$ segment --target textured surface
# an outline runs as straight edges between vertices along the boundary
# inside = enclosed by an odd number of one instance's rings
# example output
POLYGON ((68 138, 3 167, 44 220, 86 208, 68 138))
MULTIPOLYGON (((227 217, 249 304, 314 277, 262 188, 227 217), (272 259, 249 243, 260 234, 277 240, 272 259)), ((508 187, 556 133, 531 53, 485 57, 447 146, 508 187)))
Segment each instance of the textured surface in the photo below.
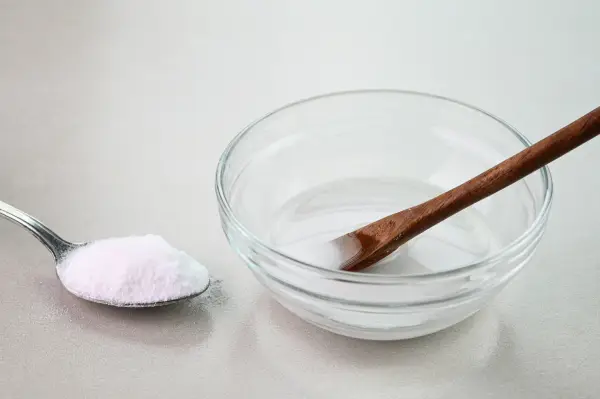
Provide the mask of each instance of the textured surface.
POLYGON ((213 190, 213 175, 218 156, 232 136, 247 123, 283 103, 318 93, 350 88, 383 87, 417 89, 455 97, 498 114, 535 141, 600 104, 598 1, 572 1, 567 8, 562 1, 369 1, 246 2, 234 1, 0 0, 0 198, 45 220, 67 239, 82 240, 155 232, 204 263, 220 281, 208 295, 178 308, 137 311, 112 309, 77 301, 59 287, 49 253, 26 232, 0 220, 0 386, 3 398, 157 398, 161 397, 248 398, 593 398, 599 392, 600 324, 599 168, 600 140, 595 140, 552 164, 557 194, 547 233, 535 261, 485 311, 451 330, 425 338, 400 343, 366 343, 334 336, 300 322, 271 301, 228 247, 220 230, 213 190))

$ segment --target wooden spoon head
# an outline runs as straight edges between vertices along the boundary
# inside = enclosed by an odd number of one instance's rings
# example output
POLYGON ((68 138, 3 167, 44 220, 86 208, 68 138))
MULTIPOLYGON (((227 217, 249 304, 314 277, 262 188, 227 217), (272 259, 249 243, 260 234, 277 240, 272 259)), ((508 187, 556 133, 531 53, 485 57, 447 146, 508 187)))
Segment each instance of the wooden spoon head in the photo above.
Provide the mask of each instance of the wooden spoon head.
POLYGON ((344 248, 345 253, 348 253, 346 248, 353 248, 354 254, 349 256, 347 260, 341 265, 341 270, 352 271, 358 271, 366 268, 383 259, 392 253, 400 246, 412 238, 415 234, 411 234, 410 227, 414 225, 412 212, 411 208, 377 221, 337 239, 333 242, 338 246, 344 248))

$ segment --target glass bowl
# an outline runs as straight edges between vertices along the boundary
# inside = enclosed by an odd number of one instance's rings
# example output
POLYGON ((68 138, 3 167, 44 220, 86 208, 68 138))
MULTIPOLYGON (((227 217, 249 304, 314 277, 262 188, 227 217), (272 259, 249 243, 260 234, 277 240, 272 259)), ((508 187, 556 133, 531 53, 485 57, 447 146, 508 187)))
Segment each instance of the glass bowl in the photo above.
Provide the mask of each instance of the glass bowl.
POLYGON ((329 94, 297 102, 274 111, 243 130, 224 151, 217 168, 216 189, 223 229, 231 246, 278 302, 303 319, 332 332, 361 339, 388 340, 409 338, 436 332, 463 320, 478 311, 496 295, 531 258, 544 232, 552 198, 552 182, 548 168, 541 169, 523 180, 446 220, 403 246, 389 258, 362 272, 346 272, 318 266, 299 259, 285 248, 308 242, 325 242, 381 217, 420 203, 465 181, 528 146, 530 142, 512 127, 486 112, 455 100, 423 93, 388 90, 370 90, 329 94))

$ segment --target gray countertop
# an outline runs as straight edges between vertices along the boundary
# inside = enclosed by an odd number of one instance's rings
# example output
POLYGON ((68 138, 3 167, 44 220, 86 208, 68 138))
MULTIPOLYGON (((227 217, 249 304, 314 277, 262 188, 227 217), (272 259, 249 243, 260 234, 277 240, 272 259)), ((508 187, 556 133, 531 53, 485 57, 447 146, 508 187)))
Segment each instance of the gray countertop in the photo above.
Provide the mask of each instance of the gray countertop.
POLYGON ((518 1, 295 1, 0 0, 0 199, 41 218, 67 239, 80 240, 147 233, 158 233, 208 266, 216 281, 208 295, 174 309, 141 311, 119 310, 86 303, 67 295, 56 279, 50 254, 25 231, 0 219, 0 398, 228 398, 593 398, 600 392, 600 205, 600 140, 595 140, 551 165, 557 193, 548 228, 535 259, 487 309, 454 328, 431 336, 403 342, 361 342, 323 332, 290 315, 271 300, 229 248, 220 228, 213 188, 214 169, 221 151, 241 127, 276 107, 299 98, 337 90, 373 87, 414 89, 454 97, 479 106, 503 118, 535 141, 600 104, 599 1, 518 1))

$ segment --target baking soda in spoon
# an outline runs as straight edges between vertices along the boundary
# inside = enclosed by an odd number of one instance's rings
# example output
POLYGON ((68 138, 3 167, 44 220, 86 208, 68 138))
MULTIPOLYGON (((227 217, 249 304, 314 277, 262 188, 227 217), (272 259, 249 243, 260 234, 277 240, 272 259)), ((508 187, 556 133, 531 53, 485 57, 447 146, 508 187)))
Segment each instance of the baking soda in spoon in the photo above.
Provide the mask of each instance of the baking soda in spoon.
POLYGON ((109 304, 147 304, 165 302, 193 295, 203 291, 208 287, 210 279, 207 269, 184 252, 169 245, 162 237, 153 235, 104 239, 93 242, 72 251, 57 265, 57 273, 67 290, 80 297, 97 302, 109 304))

